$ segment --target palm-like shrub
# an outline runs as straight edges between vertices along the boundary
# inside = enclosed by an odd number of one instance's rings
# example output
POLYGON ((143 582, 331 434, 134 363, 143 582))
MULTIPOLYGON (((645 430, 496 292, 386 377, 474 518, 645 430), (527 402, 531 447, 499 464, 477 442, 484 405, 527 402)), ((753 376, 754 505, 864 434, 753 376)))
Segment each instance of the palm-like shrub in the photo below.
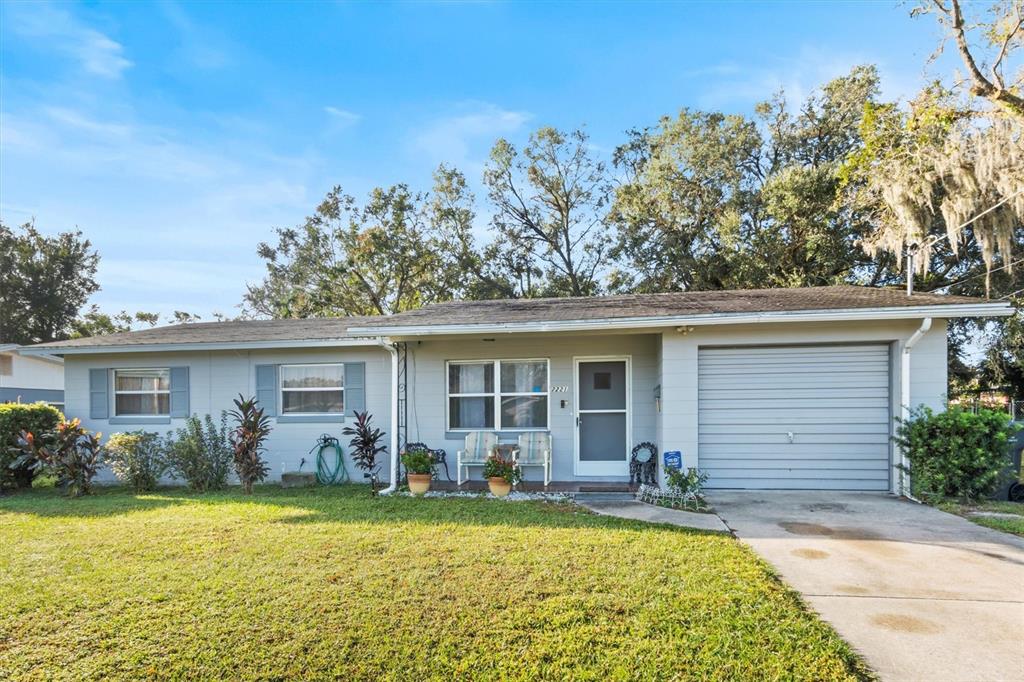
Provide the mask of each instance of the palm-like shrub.
POLYGON ((221 421, 219 427, 208 413, 202 421, 197 415, 189 416, 184 427, 167 436, 165 447, 170 471, 178 478, 185 480, 194 491, 201 492, 224 489, 227 485, 233 459, 233 451, 227 435, 226 413, 222 413, 221 421))
POLYGON ((380 468, 377 462, 377 456, 387 450, 386 446, 380 445, 380 441, 384 438, 385 433, 371 425, 372 416, 366 411, 361 413, 357 411, 355 415, 355 427, 344 427, 342 433, 352 437, 349 443, 352 457, 356 467, 364 472, 364 477, 370 479, 372 492, 376 493, 377 483, 377 478, 380 468))
POLYGON ((25 456, 18 444, 21 433, 41 434, 53 431, 64 418, 59 411, 48 403, 39 402, 30 404, 14 403, 0 404, 0 488, 26 488, 31 486, 34 477, 40 469, 34 466, 33 458, 25 456))
POLYGON ((27 466, 37 471, 44 470, 55 476, 58 484, 69 496, 76 497, 90 493, 92 481, 102 464, 101 434, 90 432, 82 426, 79 419, 61 422, 55 429, 37 435, 27 431, 22 432, 18 438, 18 446, 22 455, 13 463, 17 466, 27 466))
POLYGON ((160 436, 156 433, 141 431, 117 433, 110 436, 105 446, 105 460, 119 480, 127 484, 136 492, 144 492, 154 490, 159 479, 166 471, 168 466, 160 436))
POLYGON ((241 394, 234 401, 236 409, 228 413, 237 422, 229 436, 233 451, 235 470, 246 494, 251 494, 254 483, 263 481, 269 472, 269 468, 261 456, 265 450, 264 443, 271 431, 270 422, 263 408, 259 407, 255 397, 246 399, 241 394))

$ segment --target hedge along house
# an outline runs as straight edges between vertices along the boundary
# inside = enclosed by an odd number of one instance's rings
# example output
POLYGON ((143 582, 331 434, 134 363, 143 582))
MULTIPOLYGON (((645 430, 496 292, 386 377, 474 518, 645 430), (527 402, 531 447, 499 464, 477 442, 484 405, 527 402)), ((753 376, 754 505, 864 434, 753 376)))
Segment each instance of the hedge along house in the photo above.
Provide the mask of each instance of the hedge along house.
POLYGON ((268 454, 274 475, 297 468, 321 432, 337 435, 354 410, 368 409, 390 437, 390 461, 383 472, 395 485, 397 452, 406 441, 447 449, 453 475, 455 454, 470 431, 493 431, 510 443, 525 431, 548 431, 553 445, 552 479, 557 482, 627 481, 630 449, 644 441, 654 442, 660 452, 680 451, 685 464, 708 472, 708 487, 897 491, 899 454, 890 442, 896 416, 919 404, 942 409, 947 388, 946 319, 1012 314, 1008 303, 839 285, 833 287, 444 303, 390 316, 336 319, 255 321, 190 324, 42 345, 30 351, 65 356, 66 411, 96 430, 170 430, 191 413, 219 415, 237 394, 256 395, 275 421, 268 454))

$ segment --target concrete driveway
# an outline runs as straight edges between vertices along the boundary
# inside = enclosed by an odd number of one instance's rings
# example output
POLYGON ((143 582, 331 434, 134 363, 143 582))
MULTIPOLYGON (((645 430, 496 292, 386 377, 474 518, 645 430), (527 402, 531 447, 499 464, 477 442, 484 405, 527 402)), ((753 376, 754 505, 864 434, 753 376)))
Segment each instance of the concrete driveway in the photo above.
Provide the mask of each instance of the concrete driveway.
POLYGON ((957 516, 885 495, 866 493, 772 492, 715 492, 708 497, 718 513, 739 538, 772 564, 786 581, 861 654, 883 680, 1024 680, 1024 539, 985 529, 957 516))

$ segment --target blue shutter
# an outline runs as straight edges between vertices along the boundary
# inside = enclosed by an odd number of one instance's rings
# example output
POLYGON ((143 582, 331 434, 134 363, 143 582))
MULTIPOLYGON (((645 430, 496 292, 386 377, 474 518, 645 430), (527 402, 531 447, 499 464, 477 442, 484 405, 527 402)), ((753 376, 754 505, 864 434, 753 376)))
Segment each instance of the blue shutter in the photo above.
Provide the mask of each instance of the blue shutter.
POLYGON ((170 417, 175 418, 186 418, 190 415, 189 398, 190 393, 189 382, 189 367, 170 367, 170 417))
POLYGON ((365 387, 365 362, 344 363, 345 383, 344 408, 346 414, 351 415, 355 412, 362 412, 366 410, 365 387))
POLYGON ((267 416, 275 417, 277 413, 278 373, 277 365, 256 365, 256 396, 257 400, 267 416))
POLYGON ((109 370, 104 368, 102 369, 89 369, 89 415, 91 419, 107 419, 109 416, 109 391, 108 387, 109 377, 109 370))

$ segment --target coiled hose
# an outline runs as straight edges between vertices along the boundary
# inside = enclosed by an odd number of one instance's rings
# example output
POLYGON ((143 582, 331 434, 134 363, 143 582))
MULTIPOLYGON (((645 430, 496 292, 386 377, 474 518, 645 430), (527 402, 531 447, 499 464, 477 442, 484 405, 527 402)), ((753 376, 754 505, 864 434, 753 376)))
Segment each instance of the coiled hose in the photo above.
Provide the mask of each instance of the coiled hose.
POLYGON ((322 485, 329 485, 347 482, 349 478, 344 464, 341 447, 337 438, 325 433, 320 436, 317 442, 310 451, 310 455, 316 450, 317 472, 317 481, 322 485), (334 450, 333 464, 328 464, 328 455, 324 453, 334 450))

